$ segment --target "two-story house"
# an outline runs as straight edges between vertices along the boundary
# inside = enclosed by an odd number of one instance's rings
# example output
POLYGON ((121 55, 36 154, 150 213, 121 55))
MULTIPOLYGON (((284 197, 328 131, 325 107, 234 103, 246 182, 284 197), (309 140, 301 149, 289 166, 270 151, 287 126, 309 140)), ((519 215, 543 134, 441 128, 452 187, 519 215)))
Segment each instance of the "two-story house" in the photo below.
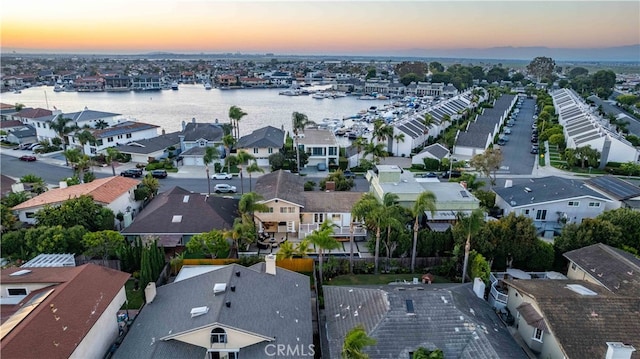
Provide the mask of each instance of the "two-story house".
POLYGON ((259 166, 269 166, 269 158, 272 154, 277 153, 283 148, 285 140, 285 132, 281 129, 270 126, 267 126, 256 130, 249 134, 240 138, 235 146, 238 151, 243 150, 254 156, 256 161, 259 166))
POLYGON ((203 157, 207 147, 217 147, 221 159, 226 156, 224 147, 222 141, 224 131, 221 125, 217 123, 198 123, 194 117, 191 122, 187 123, 183 120, 182 125, 182 130, 179 135, 181 152, 181 156, 183 159, 183 165, 198 166, 204 166, 204 162, 203 157))
POLYGON ((327 168, 332 165, 337 165, 339 157, 339 146, 336 137, 332 131, 317 129, 305 129, 304 132, 299 133, 298 144, 300 151, 304 151, 308 156, 308 162, 306 166, 316 166, 322 162, 327 168))
POLYGON ((583 219, 596 217, 604 211, 607 205, 611 200, 605 196, 587 187, 582 180, 570 179, 554 176, 533 179, 519 184, 512 184, 508 181, 507 187, 493 189, 496 194, 496 204, 506 215, 513 212, 517 215, 522 215, 532 218, 539 234, 549 237, 559 233, 565 223, 581 223, 583 219))
MULTIPOLYGON (((123 121, 107 128, 90 130, 96 140, 95 143, 85 143, 83 149, 84 153, 89 153, 94 154, 104 152, 107 148, 123 144, 151 138, 158 136, 158 130, 159 126, 146 123, 130 121, 123 121)), ((83 146, 74 136, 72 143, 79 146, 83 146)))
POLYGON ((135 199, 134 191, 141 181, 130 178, 118 176, 97 179, 88 183, 84 183, 71 186, 66 186, 66 182, 61 182, 62 187, 49 190, 20 204, 12 208, 21 222, 29 224, 36 224, 35 213, 47 206, 56 206, 61 204, 67 200, 85 195, 91 195, 94 201, 99 204, 112 210, 114 214, 121 212, 125 215, 125 223, 130 223, 133 216, 137 214, 143 204, 135 199))

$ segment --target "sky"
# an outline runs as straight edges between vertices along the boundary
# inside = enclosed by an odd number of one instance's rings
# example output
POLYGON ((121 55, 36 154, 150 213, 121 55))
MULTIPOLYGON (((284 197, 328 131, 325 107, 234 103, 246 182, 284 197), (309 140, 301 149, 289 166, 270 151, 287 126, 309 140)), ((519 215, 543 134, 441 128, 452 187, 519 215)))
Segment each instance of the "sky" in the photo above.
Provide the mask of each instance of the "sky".
POLYGON ((3 0, 0 10, 0 44, 3 51, 75 53, 142 53, 159 51, 189 53, 239 52, 243 53, 372 55, 418 49, 454 49, 504 47, 597 48, 640 44, 640 1, 633 0, 625 1, 437 1, 425 0, 383 1, 241 1, 195 0, 55 0, 3 0))

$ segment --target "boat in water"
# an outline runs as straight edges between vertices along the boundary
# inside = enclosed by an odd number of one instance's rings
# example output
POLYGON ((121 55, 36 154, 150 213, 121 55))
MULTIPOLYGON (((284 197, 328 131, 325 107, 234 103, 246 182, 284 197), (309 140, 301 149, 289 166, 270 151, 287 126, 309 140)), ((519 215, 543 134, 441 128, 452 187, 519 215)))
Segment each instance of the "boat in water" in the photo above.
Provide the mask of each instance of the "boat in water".
POLYGON ((179 85, 177 81, 175 81, 171 83, 171 89, 173 90, 177 90, 179 89, 179 85))
POLYGON ((212 87, 211 83, 207 82, 204 85, 205 90, 211 90, 212 88, 212 87))

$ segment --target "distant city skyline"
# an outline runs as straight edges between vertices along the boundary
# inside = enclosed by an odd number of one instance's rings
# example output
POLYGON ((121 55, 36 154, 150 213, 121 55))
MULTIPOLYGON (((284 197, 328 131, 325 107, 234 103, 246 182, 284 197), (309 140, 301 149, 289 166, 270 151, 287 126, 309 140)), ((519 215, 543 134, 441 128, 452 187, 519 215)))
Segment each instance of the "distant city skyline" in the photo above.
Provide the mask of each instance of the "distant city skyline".
POLYGON ((446 1, 291 1, 117 0, 102 2, 68 0, 50 1, 28 0, 4 0, 0 15, 2 52, 10 51, 56 53, 93 53, 100 54, 162 52, 192 53, 225 52, 320 55, 404 55, 425 50, 442 53, 465 49, 482 49, 498 47, 539 47, 573 49, 592 49, 640 44, 640 2, 636 1, 446 1))

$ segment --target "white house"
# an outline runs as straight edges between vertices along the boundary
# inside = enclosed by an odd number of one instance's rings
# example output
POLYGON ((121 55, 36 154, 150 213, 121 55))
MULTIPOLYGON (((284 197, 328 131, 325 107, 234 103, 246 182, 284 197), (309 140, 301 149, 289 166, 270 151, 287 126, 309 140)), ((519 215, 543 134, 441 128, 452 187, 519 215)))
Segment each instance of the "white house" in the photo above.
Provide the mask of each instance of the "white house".
POLYGON ((91 195, 95 202, 104 206, 110 209, 116 214, 122 212, 125 216, 125 223, 130 223, 132 217, 138 213, 142 205, 141 201, 135 201, 134 191, 141 181, 130 178, 118 176, 95 179, 94 181, 71 186, 66 186, 66 184, 59 188, 49 190, 12 208, 21 222, 32 224, 36 224, 35 213, 46 206, 56 206, 62 204, 67 200, 85 195, 91 195))
POLYGON ((271 126, 267 126, 256 130, 249 134, 240 138, 235 146, 239 150, 243 150, 254 156, 256 161, 259 166, 269 166, 269 158, 272 154, 277 153, 283 148, 285 139, 285 132, 282 130, 271 126))
POLYGON ((337 165, 339 156, 339 146, 336 138, 333 132, 327 130, 313 129, 306 129, 299 134, 298 143, 300 150, 305 152, 309 156, 307 166, 315 166, 320 163, 324 163, 328 167, 331 165, 337 165))

